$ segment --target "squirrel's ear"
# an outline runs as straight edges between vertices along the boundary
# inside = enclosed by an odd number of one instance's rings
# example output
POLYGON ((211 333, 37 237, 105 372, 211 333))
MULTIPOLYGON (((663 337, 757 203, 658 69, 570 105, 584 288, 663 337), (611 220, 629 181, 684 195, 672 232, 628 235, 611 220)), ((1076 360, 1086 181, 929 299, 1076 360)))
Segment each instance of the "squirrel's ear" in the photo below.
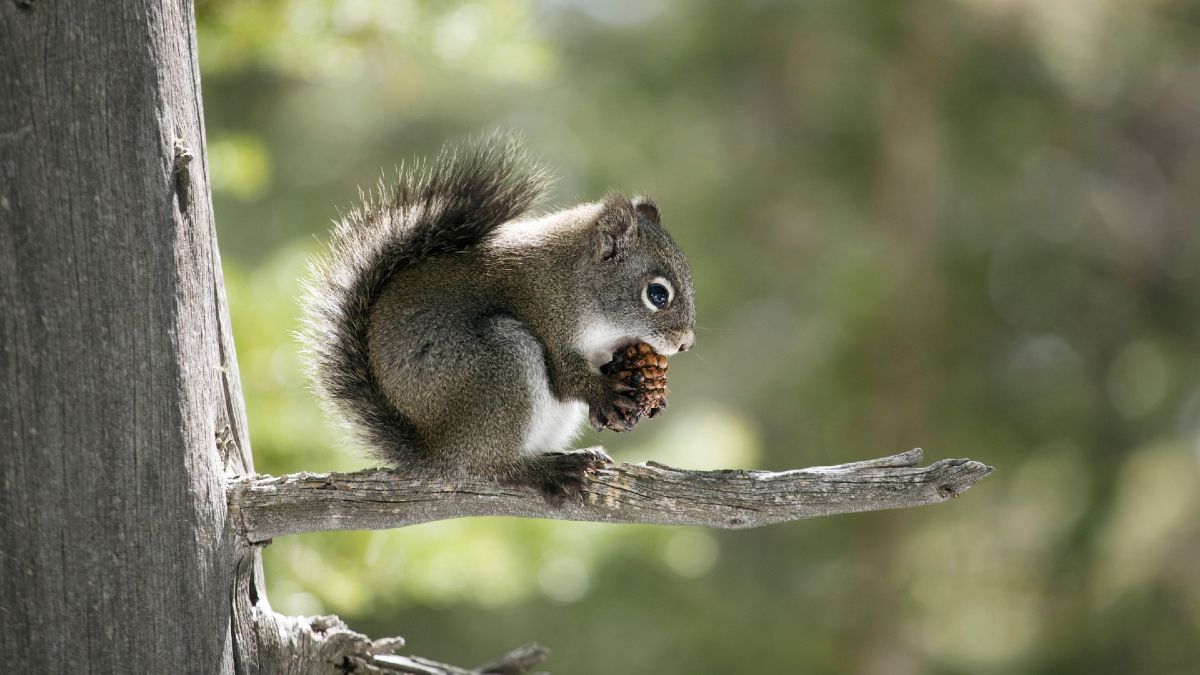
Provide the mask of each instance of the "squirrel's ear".
POLYGON ((617 257, 630 247, 637 235, 637 225, 634 215, 635 211, 630 209, 628 203, 622 205, 610 202, 606 204, 596 222, 596 257, 600 260, 609 260, 617 257))
POLYGON ((644 197, 637 197, 632 202, 635 212, 642 218, 656 225, 661 225, 659 211, 655 203, 651 199, 644 197))

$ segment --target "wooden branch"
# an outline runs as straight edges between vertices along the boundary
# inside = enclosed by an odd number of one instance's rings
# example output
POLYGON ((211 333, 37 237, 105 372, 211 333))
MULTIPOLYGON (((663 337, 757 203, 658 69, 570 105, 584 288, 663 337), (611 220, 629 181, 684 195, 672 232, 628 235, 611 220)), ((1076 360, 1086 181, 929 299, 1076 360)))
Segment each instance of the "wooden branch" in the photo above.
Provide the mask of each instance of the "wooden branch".
POLYGON ((394 637, 373 640, 351 629, 337 616, 296 617, 278 614, 272 610, 262 589, 263 578, 260 558, 255 555, 242 557, 237 564, 233 602, 233 629, 237 672, 248 675, 306 675, 310 673, 336 673, 442 675, 519 675, 527 672, 550 655, 547 649, 536 644, 522 646, 485 665, 474 668, 463 668, 420 657, 395 654, 405 643, 404 638, 394 637))
POLYGON ((583 503, 550 507, 535 490, 478 479, 450 482, 410 477, 391 469, 373 469, 352 473, 301 473, 278 477, 258 475, 233 478, 228 488, 231 513, 240 520, 242 535, 253 544, 279 536, 315 531, 396 528, 425 522, 471 516, 516 516, 566 520, 697 526, 740 529, 818 516, 934 504, 952 499, 992 472, 992 467, 973 460, 949 459, 921 468, 922 450, 916 449, 883 458, 840 465, 778 472, 732 470, 690 471, 654 463, 621 465, 598 472, 586 485, 583 503))
POLYGON ((338 616, 297 617, 282 615, 269 610, 256 612, 253 616, 255 630, 263 645, 270 644, 272 649, 264 651, 264 662, 272 665, 265 672, 305 673, 334 672, 385 674, 399 673, 421 675, 514 675, 526 672, 549 656, 548 650, 536 644, 522 646, 483 666, 468 669, 417 656, 395 654, 406 643, 401 637, 373 639, 350 629, 338 616))

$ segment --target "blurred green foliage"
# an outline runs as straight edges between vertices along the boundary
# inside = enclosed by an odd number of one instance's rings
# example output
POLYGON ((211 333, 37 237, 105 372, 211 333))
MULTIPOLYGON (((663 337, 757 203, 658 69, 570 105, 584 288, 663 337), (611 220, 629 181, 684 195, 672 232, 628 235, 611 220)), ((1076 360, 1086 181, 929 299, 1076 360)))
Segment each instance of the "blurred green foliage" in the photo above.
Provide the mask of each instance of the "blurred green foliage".
POLYGON ((299 283, 330 222, 383 173, 450 140, 499 127, 523 130, 533 151, 561 171, 555 204, 597 197, 609 188, 654 195, 694 266, 701 326, 697 350, 672 361, 672 410, 628 436, 586 434, 583 443, 608 443, 623 460, 652 459, 692 467, 784 468, 851 461, 922 445, 930 458, 969 456, 997 466, 996 474, 955 503, 928 509, 840 517, 737 532, 477 519, 384 532, 323 534, 279 539, 265 553, 271 602, 283 612, 339 614, 373 636, 404 634, 415 653, 469 665, 534 638, 555 649, 547 668, 560 673, 1195 673, 1200 662, 1200 4, 1182 0, 753 1, 738 4, 694 0, 395 2, 384 0, 209 0, 198 7, 210 170, 256 462, 264 472, 349 469, 370 463, 318 409, 301 374, 295 340, 299 283))

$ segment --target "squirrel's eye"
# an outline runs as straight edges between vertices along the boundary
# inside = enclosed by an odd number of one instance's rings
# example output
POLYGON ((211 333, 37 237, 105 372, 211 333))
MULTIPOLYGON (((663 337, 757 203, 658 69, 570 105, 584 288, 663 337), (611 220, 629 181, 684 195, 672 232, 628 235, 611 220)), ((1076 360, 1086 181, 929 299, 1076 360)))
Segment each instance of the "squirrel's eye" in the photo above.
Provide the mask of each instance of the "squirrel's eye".
POLYGON ((673 290, 670 285, 665 279, 659 278, 655 278, 644 288, 643 295, 643 300, 647 307, 653 311, 665 309, 671 302, 673 294, 673 290))

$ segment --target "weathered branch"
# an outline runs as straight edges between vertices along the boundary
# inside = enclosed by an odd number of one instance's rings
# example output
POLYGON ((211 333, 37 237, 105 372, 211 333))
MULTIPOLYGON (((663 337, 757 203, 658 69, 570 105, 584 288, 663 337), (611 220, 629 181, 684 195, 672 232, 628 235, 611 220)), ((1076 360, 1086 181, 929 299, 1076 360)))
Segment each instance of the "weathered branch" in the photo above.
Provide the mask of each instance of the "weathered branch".
POLYGON ((922 450, 915 449, 888 457, 834 466, 775 472, 734 470, 689 471, 651 462, 643 465, 624 464, 598 472, 586 486, 583 503, 550 507, 535 490, 478 479, 452 482, 410 477, 390 469, 373 469, 352 473, 302 473, 278 477, 259 475, 234 478, 229 487, 230 507, 249 542, 260 542, 282 535, 316 531, 396 528, 425 522, 471 516, 517 516, 565 520, 745 528, 819 516, 935 504, 953 498, 992 472, 992 467, 973 460, 951 458, 921 468, 922 450))
POLYGON ((406 642, 400 637, 373 639, 350 629, 336 616, 299 617, 282 615, 273 611, 263 592, 261 561, 257 556, 245 556, 238 561, 233 601, 233 630, 236 646, 237 672, 282 675, 343 672, 347 673, 439 675, 517 675, 527 672, 549 655, 548 650, 536 644, 522 646, 483 666, 467 669, 420 657, 395 654, 406 642))
POLYGON ((386 638, 373 640, 351 629, 337 616, 296 617, 278 614, 268 609, 251 615, 258 638, 263 647, 267 672, 294 673, 298 675, 317 672, 347 672, 371 674, 458 675, 513 675, 524 673, 545 659, 550 652, 536 643, 522 646, 483 666, 467 669, 416 656, 409 656, 393 653, 405 645, 403 638, 386 638))

